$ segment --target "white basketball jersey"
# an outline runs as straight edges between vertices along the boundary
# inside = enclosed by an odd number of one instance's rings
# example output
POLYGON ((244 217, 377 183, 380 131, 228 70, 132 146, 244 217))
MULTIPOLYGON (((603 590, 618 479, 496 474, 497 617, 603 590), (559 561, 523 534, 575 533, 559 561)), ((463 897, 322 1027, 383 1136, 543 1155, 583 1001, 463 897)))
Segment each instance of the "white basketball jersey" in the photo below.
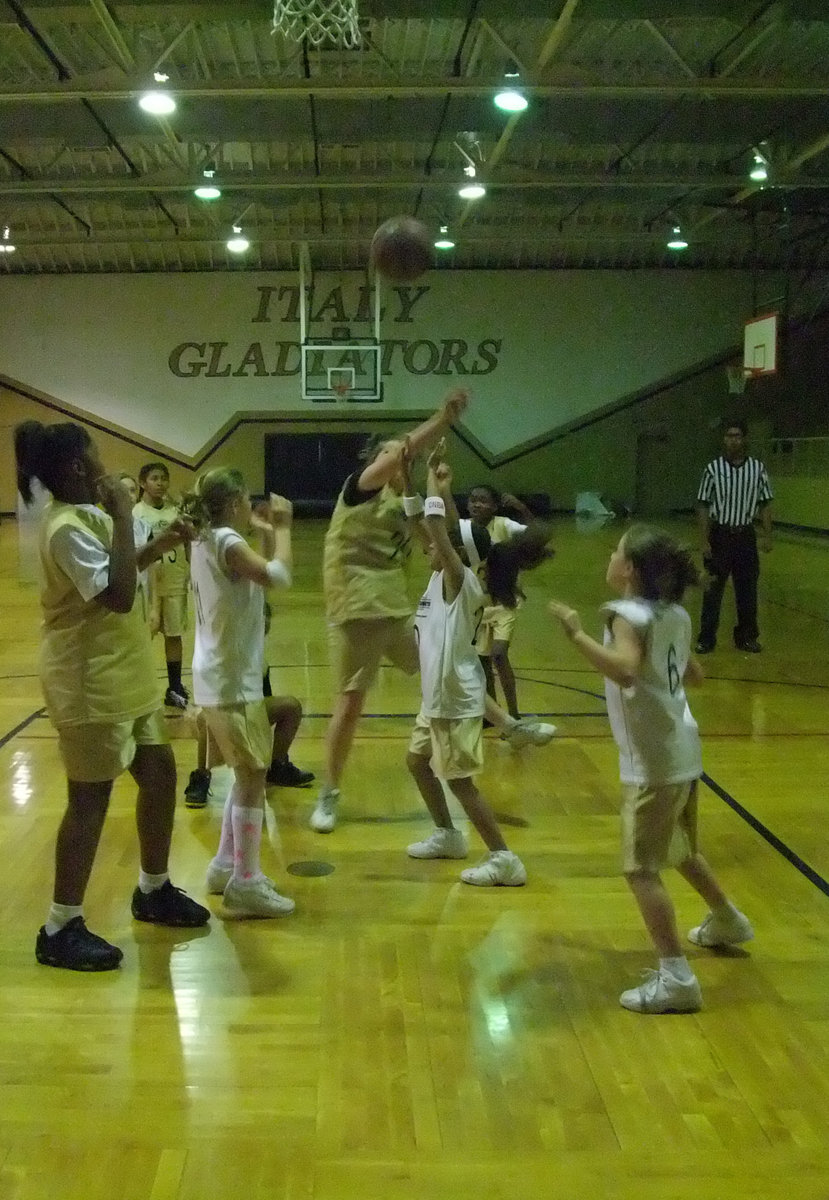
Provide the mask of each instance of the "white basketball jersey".
POLYGON ((193 687, 195 704, 208 707, 257 701, 263 699, 264 647, 265 625, 263 588, 253 581, 233 575, 226 563, 227 552, 235 544, 245 544, 244 538, 232 528, 208 529, 204 536, 191 544, 191 574, 196 614, 195 640, 193 662, 193 687))
MULTIPOLYGON (((702 772, 701 749, 697 725, 688 706, 683 680, 690 656, 691 624, 689 615, 681 606, 660 604, 640 599, 614 601, 604 606, 604 611, 621 616, 636 629, 643 642, 643 659, 640 673, 632 687, 624 689, 606 678, 605 687, 609 717, 620 758, 620 778, 623 783, 656 785, 681 782, 698 778, 702 772)), ((604 638, 606 646, 613 640, 607 627, 604 638)))
POLYGON ((484 609, 484 593, 473 571, 465 567, 463 584, 458 594, 450 604, 443 597, 443 572, 434 572, 418 605, 415 621, 419 647, 422 694, 422 713, 425 717, 462 718, 483 716, 485 704, 485 676, 473 642, 484 609))

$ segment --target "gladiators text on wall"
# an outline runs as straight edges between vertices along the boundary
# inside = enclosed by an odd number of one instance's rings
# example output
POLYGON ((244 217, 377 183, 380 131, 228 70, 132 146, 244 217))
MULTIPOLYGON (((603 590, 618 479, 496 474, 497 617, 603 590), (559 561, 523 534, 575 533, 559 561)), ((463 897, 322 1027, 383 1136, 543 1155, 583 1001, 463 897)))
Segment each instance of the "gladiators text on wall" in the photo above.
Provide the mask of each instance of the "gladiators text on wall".
MULTIPOLYGON (((205 378, 293 376, 300 372, 300 351, 298 341, 253 342, 242 351, 234 351, 227 341, 183 342, 172 348, 168 358, 170 372, 180 378, 205 378)), ((443 339, 437 341, 422 339, 386 339, 382 340, 381 373, 386 378, 400 368, 414 375, 475 376, 488 375, 497 368, 502 339, 486 338, 471 348, 464 339, 443 339)), ((358 366, 359 348, 344 344, 339 366, 358 366)))

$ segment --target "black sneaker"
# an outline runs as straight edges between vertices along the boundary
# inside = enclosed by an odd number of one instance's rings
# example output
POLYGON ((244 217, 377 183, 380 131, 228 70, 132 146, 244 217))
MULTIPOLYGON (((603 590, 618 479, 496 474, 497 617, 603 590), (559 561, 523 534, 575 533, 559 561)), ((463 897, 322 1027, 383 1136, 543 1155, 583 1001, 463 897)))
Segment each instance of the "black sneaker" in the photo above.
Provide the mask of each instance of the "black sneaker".
POLYGON ((757 654, 762 652, 762 648, 758 640, 754 639, 742 642, 735 642, 735 647, 740 651, 757 654))
POLYGON ((53 935, 46 934, 45 926, 41 927, 37 936, 35 953, 37 961, 44 965, 79 971, 93 972, 117 969, 124 955, 121 950, 88 930, 82 917, 77 915, 53 935))
POLYGON ((190 773, 189 781, 185 790, 185 806, 189 809, 200 809, 205 807, 210 793, 211 775, 210 770, 197 768, 190 773))
POLYGON ((168 687, 165 692, 164 703, 165 706, 182 710, 187 708, 188 704, 188 697, 168 687))
POLYGON ((279 762, 272 762, 266 774, 266 781, 269 785, 292 787, 308 787, 315 778, 314 773, 300 769, 287 758, 279 762))
POLYGON ((695 648, 695 654, 702 655, 710 653, 715 649, 715 643, 710 643, 701 639, 697 641, 695 648))
POLYGON ((210 911, 187 896, 182 889, 173 886, 168 878, 162 886, 148 893, 143 893, 137 886, 133 894, 131 908, 133 916, 136 920, 173 927, 200 927, 207 923, 210 917, 210 911))

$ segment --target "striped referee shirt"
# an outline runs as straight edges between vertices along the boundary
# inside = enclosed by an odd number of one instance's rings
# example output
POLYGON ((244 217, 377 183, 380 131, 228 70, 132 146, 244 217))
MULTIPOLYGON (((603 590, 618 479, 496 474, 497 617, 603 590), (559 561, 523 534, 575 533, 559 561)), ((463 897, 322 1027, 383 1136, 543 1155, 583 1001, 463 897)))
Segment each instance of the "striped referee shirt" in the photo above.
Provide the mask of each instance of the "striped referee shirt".
POLYGON ((730 527, 748 526, 753 522, 759 506, 770 501, 773 496, 765 466, 757 459, 748 456, 740 465, 734 465, 723 455, 708 463, 704 470, 697 497, 698 502, 708 506, 711 519, 718 524, 730 527))

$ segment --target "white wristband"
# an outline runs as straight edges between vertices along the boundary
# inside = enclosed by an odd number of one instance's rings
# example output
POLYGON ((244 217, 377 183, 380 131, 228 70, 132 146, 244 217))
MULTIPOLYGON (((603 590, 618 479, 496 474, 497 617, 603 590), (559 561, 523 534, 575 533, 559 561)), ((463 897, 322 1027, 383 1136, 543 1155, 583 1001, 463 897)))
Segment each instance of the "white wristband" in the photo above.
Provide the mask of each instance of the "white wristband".
POLYGON ((266 562, 266 571, 272 586, 290 587, 292 582, 292 576, 290 571, 281 560, 275 559, 266 562))
POLYGON ((424 514, 427 518, 431 516, 436 516, 445 517, 446 513, 446 507, 443 499, 437 496, 428 496, 425 501, 424 514))
POLYGON ((406 517, 412 517, 420 515, 424 510, 424 505, 422 497, 418 494, 411 496, 403 496, 403 506, 406 517))

